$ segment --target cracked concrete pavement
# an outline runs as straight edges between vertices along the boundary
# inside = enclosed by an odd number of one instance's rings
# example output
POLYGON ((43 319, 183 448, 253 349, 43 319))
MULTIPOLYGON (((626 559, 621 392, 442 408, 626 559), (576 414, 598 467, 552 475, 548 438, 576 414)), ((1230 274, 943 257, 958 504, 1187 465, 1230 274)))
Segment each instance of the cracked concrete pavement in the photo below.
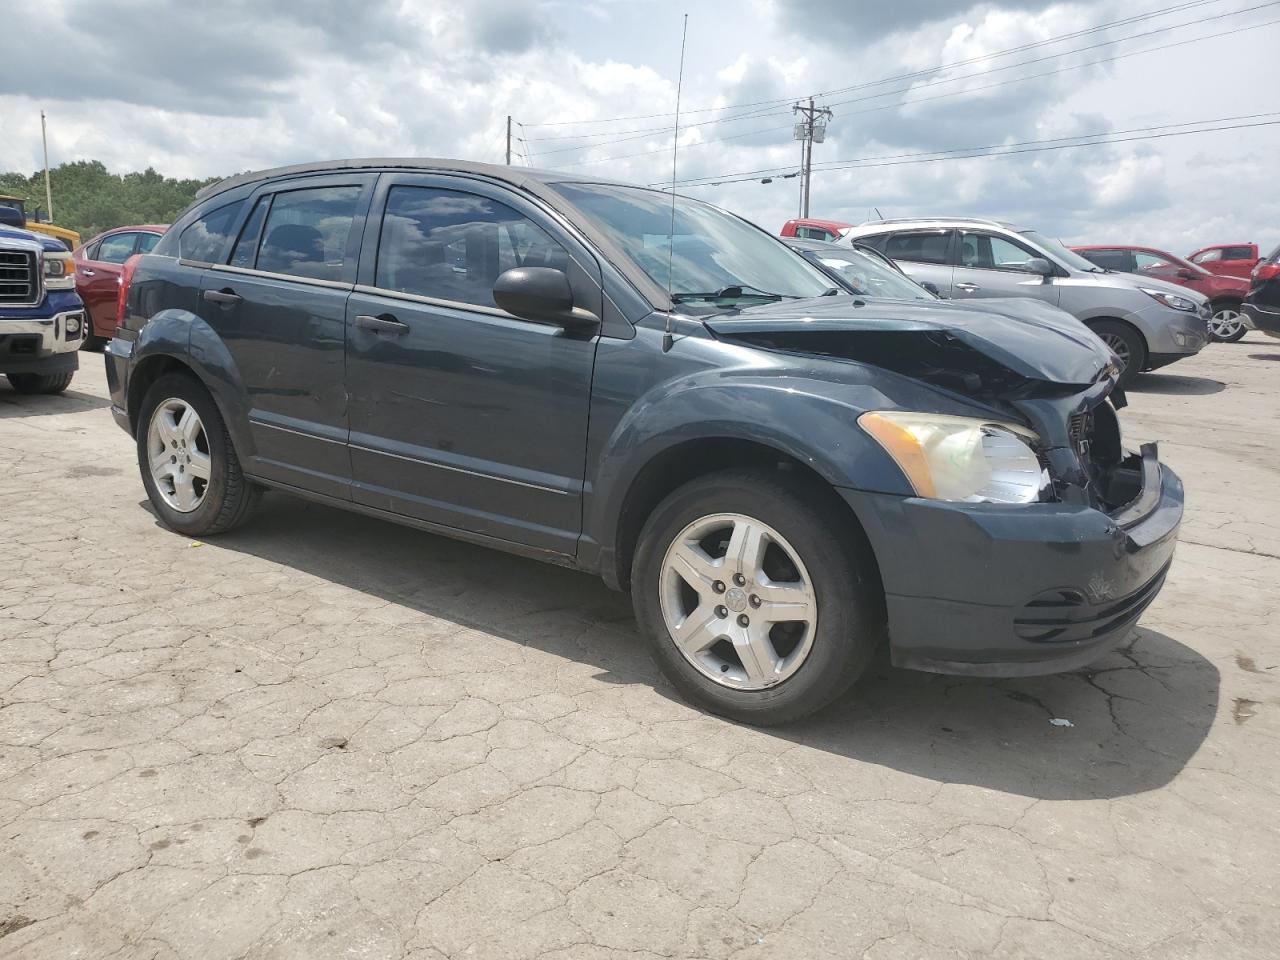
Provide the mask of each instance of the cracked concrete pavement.
POLYGON ((1280 343, 1254 334, 1141 380, 1121 418, 1130 441, 1160 438, 1163 457, 1183 475, 1190 504, 1180 549, 1165 590, 1125 648, 1078 674, 1016 681, 959 680, 876 667, 843 703, 802 724, 768 731, 740 727, 689 708, 661 680, 636 637, 627 602, 591 578, 272 494, 248 528, 202 545, 159 528, 145 506, 131 443, 109 418, 101 359, 91 354, 65 397, 21 397, 0 384, 0 950, 4 958, 475 958, 585 960, 944 957, 1273 958, 1280 938, 1280 639, 1275 610, 1280 568, 1280 343))

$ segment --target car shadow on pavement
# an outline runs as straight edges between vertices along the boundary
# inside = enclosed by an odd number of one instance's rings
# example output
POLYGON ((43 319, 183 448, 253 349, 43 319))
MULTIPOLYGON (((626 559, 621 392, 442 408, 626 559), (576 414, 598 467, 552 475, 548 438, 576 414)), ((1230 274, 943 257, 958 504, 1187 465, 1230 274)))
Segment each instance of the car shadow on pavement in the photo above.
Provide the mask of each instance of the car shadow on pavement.
POLYGON ((1253 353, 1248 355, 1250 359, 1269 361, 1280 361, 1280 352, 1274 353, 1253 353))
POLYGON ((1224 383, 1204 377, 1149 372, 1138 375, 1127 389, 1134 393, 1197 396, 1211 395, 1221 392, 1227 388, 1224 383))
POLYGON ((87 410, 110 407, 110 402, 108 398, 77 391, 73 388, 57 395, 32 395, 22 394, 12 389, 5 378, 0 377, 0 420, 81 412, 87 410))
MULTIPOLYGON (((802 722, 761 732, 804 746, 945 783, 962 783, 1042 799, 1110 798, 1156 789, 1172 780, 1197 751, 1217 716, 1219 671, 1195 651, 1159 632, 1140 628, 1123 648, 1078 674, 1008 680, 951 677, 908 671, 878 662, 839 703, 802 722)), ((258 557, 419 612, 598 668, 597 681, 647 685, 671 700, 681 699, 658 672, 636 630, 628 599, 595 577, 271 492, 249 525, 208 545, 258 557)))

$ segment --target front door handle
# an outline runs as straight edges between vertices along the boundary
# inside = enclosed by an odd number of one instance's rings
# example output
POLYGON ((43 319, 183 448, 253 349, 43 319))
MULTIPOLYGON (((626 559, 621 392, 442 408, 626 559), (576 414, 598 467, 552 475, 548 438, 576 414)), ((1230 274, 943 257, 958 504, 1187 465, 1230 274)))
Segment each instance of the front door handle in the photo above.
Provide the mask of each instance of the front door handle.
POLYGON ((408 325, 398 320, 390 314, 384 314, 379 316, 365 315, 357 315, 354 320, 357 327, 377 332, 382 332, 396 334, 404 334, 410 329, 408 325))
POLYGON ((89 268, 85 267, 81 267, 80 271, 82 275, 88 277, 92 277, 96 275, 95 271, 89 268))
POLYGON ((959 282, 955 284, 956 288, 964 292, 973 292, 980 289, 979 285, 969 282, 959 282))
POLYGON ((202 295, 204 300, 224 306, 229 306, 241 303, 242 297, 227 289, 219 291, 215 290, 205 290, 202 295))

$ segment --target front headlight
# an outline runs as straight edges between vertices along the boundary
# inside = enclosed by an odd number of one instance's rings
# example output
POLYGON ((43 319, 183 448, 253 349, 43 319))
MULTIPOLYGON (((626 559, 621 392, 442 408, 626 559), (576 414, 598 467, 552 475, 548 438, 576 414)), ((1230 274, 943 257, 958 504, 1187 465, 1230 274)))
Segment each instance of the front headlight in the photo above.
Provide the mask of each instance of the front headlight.
POLYGON ((974 502, 1027 503, 1038 501, 1042 490, 1050 481, 1030 444, 1039 442, 1035 433, 1019 425, 937 414, 891 411, 867 412, 859 417, 858 424, 885 449, 900 467, 918 496, 932 499, 974 502))
POLYGON ((70 253, 44 253, 44 280, 46 288, 51 290, 74 289, 75 283, 74 262, 70 253))
POLYGON ((1145 293, 1153 298, 1163 305, 1170 308, 1186 312, 1197 312, 1197 306, 1194 301, 1186 297, 1150 288, 1139 288, 1145 293))

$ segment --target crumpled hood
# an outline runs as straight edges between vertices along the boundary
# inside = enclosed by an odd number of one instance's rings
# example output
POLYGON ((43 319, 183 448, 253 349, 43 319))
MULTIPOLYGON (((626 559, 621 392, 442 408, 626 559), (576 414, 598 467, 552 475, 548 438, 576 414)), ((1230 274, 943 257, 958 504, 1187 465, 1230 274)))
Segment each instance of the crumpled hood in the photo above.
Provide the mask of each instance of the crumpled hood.
POLYGON ((1073 385, 1092 385, 1113 362, 1112 354, 1102 341, 1071 315, 1043 303, 1032 309, 1021 303, 994 309, 982 302, 905 301, 846 296, 830 296, 756 306, 726 315, 700 317, 715 334, 731 338, 773 333, 785 334, 790 342, 802 342, 805 332, 826 336, 846 331, 858 334, 885 332, 937 333, 948 336, 1020 376, 1034 380, 1073 385))

